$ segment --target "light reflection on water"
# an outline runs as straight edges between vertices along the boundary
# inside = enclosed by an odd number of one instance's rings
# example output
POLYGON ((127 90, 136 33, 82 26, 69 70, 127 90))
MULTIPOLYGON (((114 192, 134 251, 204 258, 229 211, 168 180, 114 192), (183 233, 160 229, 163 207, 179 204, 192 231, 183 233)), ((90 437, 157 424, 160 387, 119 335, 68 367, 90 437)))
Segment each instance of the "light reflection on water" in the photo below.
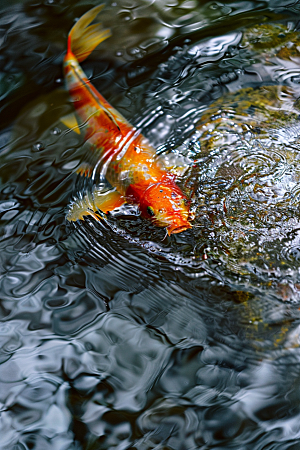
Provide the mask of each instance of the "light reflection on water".
POLYGON ((242 448, 297 449, 299 445, 299 250, 298 81, 297 4, 285 9, 283 2, 238 2, 228 5, 210 2, 199 6, 193 2, 125 2, 109 4, 102 15, 105 25, 113 27, 113 36, 84 67, 98 89, 130 120, 140 126, 162 156, 187 167, 179 181, 191 198, 196 217, 193 229, 165 239, 165 232, 142 220, 133 208, 124 208, 99 224, 91 219, 71 225, 65 219, 70 197, 80 189, 91 189, 73 174, 86 151, 82 137, 64 127, 59 119, 73 110, 61 81, 61 65, 67 33, 73 21, 92 5, 82 2, 55 1, 42 3, 18 2, 4 10, 0 21, 4 34, 2 78, 6 85, 3 99, 1 145, 0 264, 1 270, 0 389, 1 405, 1 449, 190 449, 242 448), (255 28, 259 22, 269 20, 280 21, 271 27, 255 28), (259 32, 263 43, 260 47, 255 39, 259 32))

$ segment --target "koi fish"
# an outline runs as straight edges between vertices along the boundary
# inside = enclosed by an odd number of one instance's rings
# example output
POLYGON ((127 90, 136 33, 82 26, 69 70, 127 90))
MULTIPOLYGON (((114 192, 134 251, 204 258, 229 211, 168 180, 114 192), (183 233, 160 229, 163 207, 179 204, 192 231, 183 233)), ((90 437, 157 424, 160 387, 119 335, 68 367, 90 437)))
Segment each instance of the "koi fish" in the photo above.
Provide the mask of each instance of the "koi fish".
POLYGON ((103 29, 100 23, 91 24, 96 18, 104 5, 100 5, 91 9, 78 20, 69 33, 67 51, 64 60, 64 73, 67 86, 77 115, 81 122, 85 124, 86 132, 85 138, 89 143, 91 147, 90 151, 96 162, 94 166, 86 166, 82 171, 84 175, 89 176, 96 170, 105 177, 115 190, 104 195, 96 190, 92 194, 88 194, 72 203, 67 218, 71 221, 82 219, 89 214, 97 218, 95 211, 100 210, 104 213, 111 211, 125 203, 137 204, 143 217, 151 220, 155 225, 166 228, 169 235, 180 232, 192 227, 189 221, 190 216, 187 198, 176 184, 174 175, 157 159, 155 150, 138 129, 134 128, 122 115, 117 112, 95 88, 91 83, 79 65, 100 43, 111 35, 109 30, 103 29))

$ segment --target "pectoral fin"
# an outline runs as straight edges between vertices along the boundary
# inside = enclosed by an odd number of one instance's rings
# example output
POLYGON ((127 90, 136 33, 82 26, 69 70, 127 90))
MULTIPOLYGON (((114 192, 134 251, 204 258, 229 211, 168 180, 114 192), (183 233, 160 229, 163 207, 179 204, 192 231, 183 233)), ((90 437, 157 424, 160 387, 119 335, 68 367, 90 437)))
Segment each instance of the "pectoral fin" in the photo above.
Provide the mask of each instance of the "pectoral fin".
POLYGON ((69 208, 69 210, 67 216, 67 220, 72 221, 83 220, 85 216, 90 215, 96 219, 97 220, 99 220, 98 216, 95 213, 96 209, 93 200, 91 193, 87 194, 82 198, 78 198, 73 201, 72 202, 69 208))
POLYGON ((85 216, 90 215, 96 219, 96 220, 100 220, 99 216, 96 215, 96 211, 100 210, 105 213, 112 211, 118 207, 122 206, 125 202, 124 197, 115 190, 103 194, 96 190, 95 190, 93 194, 89 193, 82 198, 78 198, 72 202, 67 215, 67 220, 72 221, 83 220, 85 216))
POLYGON ((71 129, 78 134, 80 134, 80 129, 78 124, 77 119, 74 113, 70 113, 70 114, 63 116, 60 120, 65 126, 71 129))
POLYGON ((97 191, 94 192, 94 202, 97 208, 106 213, 115 209, 123 205, 126 201, 124 197, 118 192, 118 191, 114 190, 103 194, 101 194, 97 191))
POLYGON ((83 177, 91 177, 93 172, 93 168, 90 164, 86 163, 82 163, 76 171, 77 174, 83 177))

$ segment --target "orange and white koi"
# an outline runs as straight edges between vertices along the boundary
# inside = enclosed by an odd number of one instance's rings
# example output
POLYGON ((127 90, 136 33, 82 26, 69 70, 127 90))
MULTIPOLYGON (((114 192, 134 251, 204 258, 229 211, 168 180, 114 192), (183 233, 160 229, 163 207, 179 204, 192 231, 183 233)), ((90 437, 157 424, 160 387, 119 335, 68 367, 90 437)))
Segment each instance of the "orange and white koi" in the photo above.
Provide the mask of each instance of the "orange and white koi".
POLYGON ((66 83, 72 99, 76 113, 81 123, 85 124, 86 132, 85 138, 91 145, 91 151, 96 158, 96 165, 89 171, 96 170, 102 173, 115 190, 104 196, 94 192, 93 196, 86 196, 71 206, 68 216, 69 220, 83 219, 84 216, 90 214, 95 217, 95 213, 98 209, 106 213, 127 202, 137 204, 143 217, 150 219, 157 226, 166 227, 168 234, 177 233, 192 227, 189 221, 190 216, 188 202, 185 196, 175 182, 175 176, 168 171, 157 159, 155 150, 141 133, 135 128, 107 102, 91 83, 79 65, 101 42, 110 36, 110 31, 102 28, 100 23, 92 24, 104 5, 100 5, 90 10, 79 19, 70 31, 68 39, 68 48, 64 60, 64 71, 66 83))

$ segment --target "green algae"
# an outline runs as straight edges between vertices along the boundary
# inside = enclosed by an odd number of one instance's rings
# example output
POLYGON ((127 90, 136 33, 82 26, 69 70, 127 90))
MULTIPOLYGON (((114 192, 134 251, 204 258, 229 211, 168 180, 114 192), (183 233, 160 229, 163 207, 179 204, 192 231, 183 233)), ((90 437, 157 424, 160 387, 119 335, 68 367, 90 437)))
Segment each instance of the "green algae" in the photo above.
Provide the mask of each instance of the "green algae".
POLYGON ((262 23, 246 29, 243 34, 241 45, 258 54, 266 53, 268 57, 277 56, 285 60, 295 57, 300 57, 300 38, 299 31, 295 30, 293 25, 277 22, 279 23, 262 23))

